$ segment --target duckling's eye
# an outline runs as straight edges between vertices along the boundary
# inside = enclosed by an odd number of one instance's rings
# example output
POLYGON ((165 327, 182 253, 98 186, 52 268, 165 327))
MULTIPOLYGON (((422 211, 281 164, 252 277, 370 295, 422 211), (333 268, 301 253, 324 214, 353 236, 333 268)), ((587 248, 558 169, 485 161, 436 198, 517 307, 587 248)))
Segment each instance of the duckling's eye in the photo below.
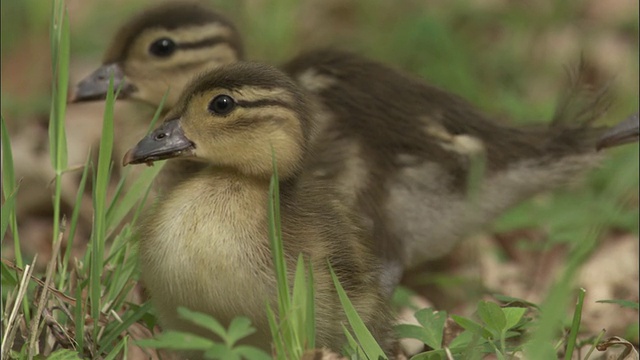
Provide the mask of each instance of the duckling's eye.
POLYGON ((225 115, 232 111, 235 107, 236 103, 234 99, 227 95, 218 95, 208 104, 208 109, 211 113, 219 115, 225 115))
POLYGON ((174 41, 168 38, 160 38, 155 41, 150 45, 149 50, 150 53, 158 57, 167 57, 171 55, 176 50, 176 45, 174 41))

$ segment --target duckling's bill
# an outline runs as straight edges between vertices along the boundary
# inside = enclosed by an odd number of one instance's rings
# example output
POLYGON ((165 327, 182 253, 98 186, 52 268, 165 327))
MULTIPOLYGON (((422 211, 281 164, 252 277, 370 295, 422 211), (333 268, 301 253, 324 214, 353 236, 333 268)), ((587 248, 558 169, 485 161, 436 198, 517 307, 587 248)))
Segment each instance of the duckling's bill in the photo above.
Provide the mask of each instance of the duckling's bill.
POLYGON ((608 130, 599 140, 596 146, 597 150, 601 150, 601 149, 634 142, 638 142, 640 138, 640 125, 639 114, 636 113, 617 125, 608 130))
POLYGON ((114 89, 121 88, 118 96, 120 99, 129 97, 136 89, 132 84, 128 82, 120 65, 113 63, 111 64, 106 64, 102 66, 83 79, 77 84, 71 101, 75 103, 105 99, 108 90, 110 77, 113 75, 113 85, 114 89))
POLYGON ((195 144, 186 137, 180 124, 180 119, 174 119, 165 122, 162 126, 158 128, 146 136, 133 148, 126 153, 123 159, 123 165, 144 163, 151 164, 155 161, 178 157, 184 157, 195 156, 195 144))

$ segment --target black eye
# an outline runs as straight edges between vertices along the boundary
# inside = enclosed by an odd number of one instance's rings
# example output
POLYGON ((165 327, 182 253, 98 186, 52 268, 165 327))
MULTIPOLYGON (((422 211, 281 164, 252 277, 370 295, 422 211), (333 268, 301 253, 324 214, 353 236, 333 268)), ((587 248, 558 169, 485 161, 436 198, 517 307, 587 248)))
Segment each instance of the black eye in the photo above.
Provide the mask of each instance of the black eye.
POLYGON ((173 54, 176 48, 176 45, 174 41, 168 38, 160 38, 152 43, 149 48, 149 52, 153 55, 159 57, 167 57, 173 54))
POLYGON ((236 104, 233 98, 227 95, 219 95, 214 98, 208 105, 208 110, 212 113, 220 115, 224 115, 229 113, 234 109, 236 104))

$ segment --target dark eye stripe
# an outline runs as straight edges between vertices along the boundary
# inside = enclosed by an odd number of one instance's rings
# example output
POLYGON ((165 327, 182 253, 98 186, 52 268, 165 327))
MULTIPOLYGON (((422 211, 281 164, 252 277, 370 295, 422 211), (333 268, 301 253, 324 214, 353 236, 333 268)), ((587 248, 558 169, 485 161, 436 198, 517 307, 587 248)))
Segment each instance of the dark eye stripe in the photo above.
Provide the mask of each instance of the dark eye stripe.
POLYGON ((273 106, 277 106, 284 107, 288 109, 293 109, 290 105, 285 102, 277 100, 267 99, 263 99, 261 100, 249 101, 243 100, 239 100, 236 102, 238 106, 249 108, 258 107, 273 106))
POLYGON ((212 47, 215 45, 222 43, 227 43, 231 45, 230 40, 222 36, 214 36, 216 37, 206 38, 196 42, 182 42, 176 44, 177 48, 185 50, 195 49, 207 47, 212 47))
MULTIPOLYGON (((233 121, 223 125, 226 130, 231 131, 235 130, 240 131, 245 131, 248 129, 261 126, 264 122, 250 117, 241 117, 233 121)), ((266 99, 261 100, 252 101, 240 100, 236 100, 236 106, 247 108, 256 108, 270 106, 278 106, 283 107, 288 109, 292 109, 292 106, 284 102, 278 100, 266 99)))

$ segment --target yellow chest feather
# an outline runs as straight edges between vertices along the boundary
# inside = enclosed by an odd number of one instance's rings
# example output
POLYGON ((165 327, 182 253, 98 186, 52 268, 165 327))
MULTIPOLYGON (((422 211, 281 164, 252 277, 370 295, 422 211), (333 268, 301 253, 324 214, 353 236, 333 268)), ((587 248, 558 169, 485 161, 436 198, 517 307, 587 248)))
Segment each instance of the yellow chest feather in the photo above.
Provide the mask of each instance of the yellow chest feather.
POLYGON ((160 201, 148 217, 149 221, 141 227, 141 263, 143 277, 162 319, 171 327, 174 322, 175 307, 181 306, 208 313, 224 323, 237 315, 244 314, 254 318, 262 318, 266 302, 272 292, 273 284, 266 221, 267 190, 264 186, 240 181, 235 177, 206 172, 185 182, 160 201))

